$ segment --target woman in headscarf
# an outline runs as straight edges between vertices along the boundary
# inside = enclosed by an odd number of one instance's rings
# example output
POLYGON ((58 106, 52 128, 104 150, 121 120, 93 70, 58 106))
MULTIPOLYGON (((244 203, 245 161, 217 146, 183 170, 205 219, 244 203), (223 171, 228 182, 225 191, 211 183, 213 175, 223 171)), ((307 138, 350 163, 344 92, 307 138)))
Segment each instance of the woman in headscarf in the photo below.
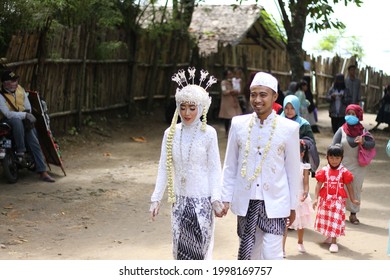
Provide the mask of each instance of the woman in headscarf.
MULTIPOLYGON (((371 149, 375 147, 375 141, 371 134, 362 137, 362 133, 369 133, 360 122, 363 121, 363 110, 359 105, 351 104, 346 107, 345 114, 345 122, 336 132, 332 140, 332 144, 340 143, 343 147, 344 151, 343 164, 348 170, 352 172, 354 178, 352 185, 356 199, 361 201, 361 193, 365 176, 366 168, 365 166, 360 166, 358 160, 358 155, 359 145, 362 145, 366 149, 371 149)), ((351 200, 347 199, 347 211, 350 211, 349 221, 356 225, 360 223, 359 219, 357 218, 357 214, 360 210, 360 205, 351 204, 351 200)))
POLYGON ((168 202, 172 204, 172 218, 171 222, 173 237, 173 257, 177 260, 196 260, 211 259, 214 240, 214 214, 222 218, 223 206, 221 199, 221 164, 216 130, 207 124, 206 116, 211 102, 207 89, 211 85, 217 81, 212 75, 206 84, 207 71, 202 70, 199 85, 194 85, 195 75, 195 68, 188 68, 189 76, 188 82, 184 70, 181 70, 171 78, 178 83, 179 87, 176 91, 175 98, 177 107, 170 127, 164 132, 157 178, 154 191, 151 197, 151 205, 150 209, 152 220, 158 215, 161 203, 166 187, 168 188, 168 202), (202 82, 206 83, 205 89, 201 86, 202 82), (181 122, 177 123, 178 116, 180 116, 181 122))
POLYGON ((284 93, 285 96, 292 95, 294 95, 297 89, 297 82, 295 81, 291 81, 289 85, 287 90, 284 93))
POLYGON ((307 146, 308 146, 310 163, 311 165, 311 174, 313 178, 319 165, 320 160, 318 152, 316 147, 316 143, 312 129, 310 124, 307 120, 300 116, 300 102, 297 96, 293 95, 287 95, 284 99, 282 116, 299 123, 300 128, 299 133, 300 139, 304 140, 307 146))
POLYGON ((315 103, 313 94, 311 90, 311 76, 306 76, 302 77, 307 83, 307 89, 305 92, 306 98, 309 102, 310 104, 308 107, 308 112, 307 119, 308 121, 311 125, 313 133, 318 133, 320 132, 317 124, 318 119, 317 112, 317 107, 315 103))
POLYGON ((308 88, 308 84, 305 79, 304 81, 303 78, 297 85, 297 91, 295 92, 295 96, 297 96, 300 102, 300 116, 301 116, 307 120, 308 112, 308 107, 310 104, 310 102, 306 99, 306 95, 305 92, 306 92, 308 88))
POLYGON ((309 122, 304 118, 300 116, 300 101, 298 97, 294 95, 289 95, 284 98, 283 107, 283 111, 281 114, 281 116, 285 117, 294 121, 298 122, 300 126, 300 139, 301 139, 305 136, 306 136, 312 139, 315 144, 315 140, 314 135, 309 122))

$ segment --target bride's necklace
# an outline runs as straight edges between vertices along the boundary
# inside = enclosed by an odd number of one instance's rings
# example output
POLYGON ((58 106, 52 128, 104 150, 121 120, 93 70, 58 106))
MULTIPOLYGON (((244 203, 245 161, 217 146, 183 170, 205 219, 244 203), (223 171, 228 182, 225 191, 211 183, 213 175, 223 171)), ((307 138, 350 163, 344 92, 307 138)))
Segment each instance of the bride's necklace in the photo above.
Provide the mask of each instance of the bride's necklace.
POLYGON ((181 161, 180 172, 180 184, 183 189, 186 185, 186 178, 187 172, 185 172, 183 167, 188 165, 190 159, 192 147, 195 137, 196 136, 199 124, 196 124, 194 129, 193 130, 191 139, 189 147, 188 152, 187 158, 185 160, 183 157, 182 144, 183 146, 182 140, 182 136, 184 127, 183 123, 180 132, 180 144, 179 142, 180 148, 180 157, 181 161))
MULTIPOLYGON (((253 175, 247 179, 249 183, 246 189, 250 189, 253 181, 258 177, 262 170, 262 167, 265 160, 270 149, 273 136, 274 135, 277 121, 277 116, 274 116, 274 118, 271 127, 272 125, 270 136, 268 141, 265 147, 261 160, 259 164, 255 170, 253 175)), ((244 179, 247 175, 247 164, 250 148, 251 136, 252 130, 255 120, 255 114, 253 114, 249 124, 248 135, 245 147, 244 157, 241 169, 241 175, 244 179)), ((260 147, 257 147, 259 152, 260 155, 260 147)))

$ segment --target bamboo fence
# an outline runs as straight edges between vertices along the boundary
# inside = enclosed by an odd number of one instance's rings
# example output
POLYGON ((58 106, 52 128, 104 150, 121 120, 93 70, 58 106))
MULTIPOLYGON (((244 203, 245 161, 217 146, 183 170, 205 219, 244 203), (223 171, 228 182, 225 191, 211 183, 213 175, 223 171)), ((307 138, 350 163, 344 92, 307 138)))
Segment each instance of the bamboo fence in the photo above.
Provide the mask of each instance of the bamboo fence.
MULTIPOLYGON (((29 90, 37 90, 48 105, 52 129, 62 132, 74 127, 81 129, 84 119, 89 116, 102 116, 106 114, 126 114, 133 116, 141 112, 152 112, 168 104, 175 92, 175 86, 170 77, 179 69, 193 66, 206 69, 220 81, 223 70, 230 67, 241 67, 244 71, 244 81, 251 71, 265 71, 273 73, 278 79, 282 90, 286 90, 291 80, 287 51, 275 50, 265 50, 258 46, 219 46, 219 52, 201 58, 196 47, 192 40, 175 36, 155 37, 143 34, 136 38, 136 52, 130 56, 124 32, 120 30, 108 31, 95 30, 91 32, 79 27, 72 29, 66 28, 43 35, 39 33, 19 33, 12 37, 6 57, 7 61, 6 67, 14 68, 20 76, 20 84, 29 90), (114 43, 116 48, 106 48, 114 43)), ((326 106, 323 98, 333 81, 333 77, 338 73, 345 73, 350 60, 338 57, 328 58, 306 56, 306 60, 310 61, 311 69, 305 73, 313 78, 313 92, 318 106, 326 106)), ((362 93, 365 103, 365 111, 376 112, 377 102, 381 99, 384 86, 390 82, 389 77, 369 67, 358 68, 358 73, 362 83, 362 93)), ((219 92, 219 84, 215 84, 210 89, 217 97, 219 92)))

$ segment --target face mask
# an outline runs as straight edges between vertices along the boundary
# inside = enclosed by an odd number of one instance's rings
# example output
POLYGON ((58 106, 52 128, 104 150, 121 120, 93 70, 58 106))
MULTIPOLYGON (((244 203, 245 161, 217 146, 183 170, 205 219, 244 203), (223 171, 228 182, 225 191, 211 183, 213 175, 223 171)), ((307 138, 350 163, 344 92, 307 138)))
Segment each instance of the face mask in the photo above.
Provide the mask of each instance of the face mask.
POLYGON ((355 116, 351 115, 347 115, 346 117, 345 115, 345 122, 346 120, 347 124, 352 125, 356 125, 359 121, 359 119, 355 116))

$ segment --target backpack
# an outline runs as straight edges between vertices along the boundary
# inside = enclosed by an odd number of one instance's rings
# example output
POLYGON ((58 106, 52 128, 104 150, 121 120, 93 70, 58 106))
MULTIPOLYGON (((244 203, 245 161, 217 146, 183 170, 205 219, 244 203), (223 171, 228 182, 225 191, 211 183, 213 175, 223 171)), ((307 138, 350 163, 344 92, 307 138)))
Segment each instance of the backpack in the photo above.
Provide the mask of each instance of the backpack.
POLYGON ((315 142, 311 138, 307 136, 303 136, 302 139, 304 141, 308 148, 309 160, 310 162, 312 175, 314 175, 319 166, 320 162, 320 158, 319 155, 315 142))

